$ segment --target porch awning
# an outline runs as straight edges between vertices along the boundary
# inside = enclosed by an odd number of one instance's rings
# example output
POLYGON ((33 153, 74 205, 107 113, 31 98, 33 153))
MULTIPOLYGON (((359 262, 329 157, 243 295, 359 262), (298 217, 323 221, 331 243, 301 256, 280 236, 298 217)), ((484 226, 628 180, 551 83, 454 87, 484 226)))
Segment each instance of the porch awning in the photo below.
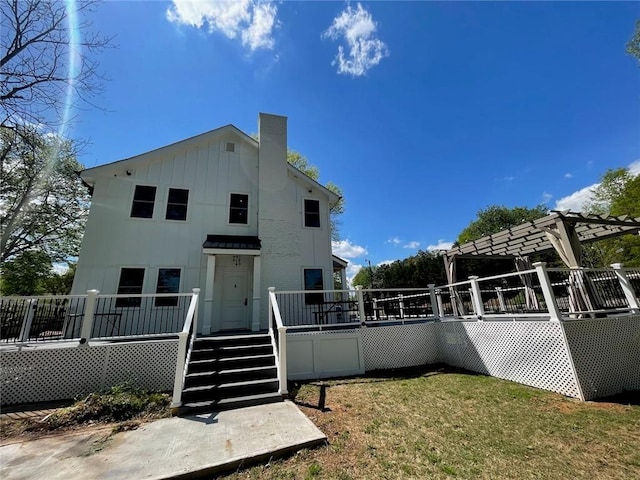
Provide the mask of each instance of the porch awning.
POLYGON ((208 235, 203 245, 203 249, 218 249, 241 250, 261 250, 261 240, 256 236, 224 235, 208 235))

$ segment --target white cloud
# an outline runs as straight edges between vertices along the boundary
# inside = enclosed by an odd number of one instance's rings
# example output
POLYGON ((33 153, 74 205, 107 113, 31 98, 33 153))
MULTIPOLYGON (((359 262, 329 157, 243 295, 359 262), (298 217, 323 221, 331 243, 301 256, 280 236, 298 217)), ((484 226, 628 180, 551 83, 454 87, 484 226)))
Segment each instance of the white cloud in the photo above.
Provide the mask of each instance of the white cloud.
POLYGON ((342 240, 338 241, 332 241, 332 250, 333 254, 346 259, 351 258, 356 258, 367 254, 367 249, 361 246, 352 244, 349 240, 342 240))
POLYGON ((168 20, 177 24, 190 26, 199 29, 207 26, 209 33, 219 32, 231 39, 240 38, 242 45, 252 51, 261 48, 270 49, 274 47, 273 30, 278 26, 277 15, 277 8, 272 2, 251 0, 233 0, 229 1, 217 0, 173 0, 172 5, 166 10, 166 16, 168 20))
POLYGON ((389 265, 395 262, 397 260, 383 260, 376 265, 378 266, 389 265))
POLYGON ((582 210, 583 206, 591 199, 593 193, 593 189, 597 187, 600 184, 595 184, 585 187, 571 194, 556 201, 554 209, 563 211, 566 210, 570 210, 578 212, 582 210))
POLYGON ((433 245, 433 244, 427 246, 426 250, 432 252, 430 251, 448 250, 453 247, 453 242, 447 241, 440 239, 439 239, 437 244, 433 245))
POLYGON ((547 192, 543 192, 541 199, 543 205, 547 203, 552 199, 553 195, 547 192))
POLYGON ((347 5, 345 10, 335 17, 331 26, 322 34, 322 38, 338 39, 342 37, 347 44, 349 52, 345 55, 344 45, 338 45, 338 53, 331 65, 338 65, 338 73, 350 75, 354 77, 363 75, 383 59, 389 55, 389 51, 385 43, 375 36, 377 26, 370 13, 358 2, 356 10, 347 5))
POLYGON ((404 245, 403 244, 403 248, 414 249, 416 249, 420 247, 420 242, 416 241, 411 241, 404 245))
POLYGON ((349 264, 347 267, 346 271, 347 283, 349 289, 352 289, 354 287, 352 283, 353 279, 357 274, 363 267, 362 265, 356 264, 349 264))
POLYGON ((564 178, 568 179, 573 178, 573 174, 569 172, 568 172, 564 174, 564 178))
POLYGON ((390 243, 394 245, 398 245, 402 242, 400 238, 396 237, 392 237, 386 241, 386 243, 390 243))
MULTIPOLYGON (((557 200, 555 206, 554 210, 563 210, 582 211, 585 204, 589 203, 592 199, 594 189, 600 185, 598 182, 589 186, 583 188, 569 195, 557 200)), ((640 175, 640 158, 630 164, 626 167, 633 176, 640 175)), ((593 162, 589 161, 587 166, 591 166, 593 162)))

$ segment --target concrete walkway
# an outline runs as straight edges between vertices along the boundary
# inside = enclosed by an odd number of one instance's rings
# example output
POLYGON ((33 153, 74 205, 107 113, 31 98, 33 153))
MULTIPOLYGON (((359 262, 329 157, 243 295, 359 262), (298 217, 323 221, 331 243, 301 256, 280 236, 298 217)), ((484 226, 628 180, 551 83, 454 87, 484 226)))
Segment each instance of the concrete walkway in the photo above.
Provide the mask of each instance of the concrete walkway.
POLYGON ((325 443, 326 437, 292 402, 276 403, 208 414, 164 419, 142 425, 136 430, 111 435, 110 429, 45 437, 35 440, 0 446, 0 478, 6 480, 43 478, 72 480, 79 479, 144 479, 195 478, 213 475, 218 472, 232 471, 243 465, 261 461, 303 448, 325 443))

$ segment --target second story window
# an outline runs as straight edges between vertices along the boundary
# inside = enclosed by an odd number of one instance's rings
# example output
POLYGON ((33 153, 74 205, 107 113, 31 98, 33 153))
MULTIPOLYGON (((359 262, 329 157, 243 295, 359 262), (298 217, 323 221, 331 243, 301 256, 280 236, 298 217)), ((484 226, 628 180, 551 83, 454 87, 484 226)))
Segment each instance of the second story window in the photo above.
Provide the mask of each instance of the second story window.
POLYGON ((156 192, 156 186, 150 186, 136 185, 130 216, 138 218, 152 218, 153 216, 154 207, 156 192))
POLYGON ((248 224, 248 194, 237 194, 231 193, 230 198, 229 223, 238 224, 248 224))
POLYGON ((304 223, 305 227, 320 227, 320 203, 318 200, 304 199, 304 223))
POLYGON ((169 188, 166 213, 166 220, 186 220, 187 216, 188 201, 189 195, 189 190, 173 188, 169 188))

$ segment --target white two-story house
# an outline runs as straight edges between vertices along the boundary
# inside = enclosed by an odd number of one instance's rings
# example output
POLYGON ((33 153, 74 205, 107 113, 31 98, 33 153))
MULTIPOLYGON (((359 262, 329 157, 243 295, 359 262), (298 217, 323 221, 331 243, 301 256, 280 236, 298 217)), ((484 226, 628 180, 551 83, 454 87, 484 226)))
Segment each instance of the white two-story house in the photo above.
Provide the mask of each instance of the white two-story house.
POLYGON ((287 117, 260 113, 257 141, 231 124, 136 156, 81 171, 81 179, 92 189, 92 202, 73 285, 74 295, 95 288, 102 293, 139 294, 190 292, 193 287, 201 288, 198 333, 207 334, 228 330, 259 330, 267 328, 268 287, 273 286, 280 290, 333 289, 333 279, 329 205, 339 200, 338 196, 287 163, 287 117))

